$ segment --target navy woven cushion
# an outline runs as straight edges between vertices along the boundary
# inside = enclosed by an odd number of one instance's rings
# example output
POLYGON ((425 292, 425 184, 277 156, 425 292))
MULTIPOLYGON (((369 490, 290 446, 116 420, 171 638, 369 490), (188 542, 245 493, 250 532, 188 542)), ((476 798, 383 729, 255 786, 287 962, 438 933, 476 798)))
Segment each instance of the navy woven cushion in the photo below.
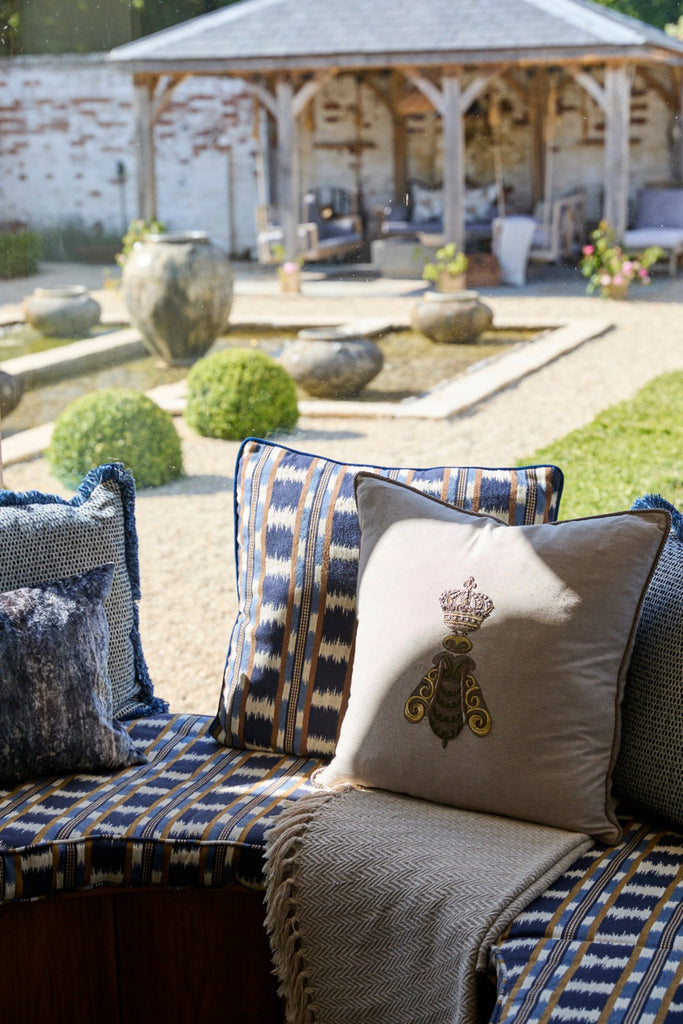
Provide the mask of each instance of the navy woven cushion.
POLYGON ((110 592, 114 567, 112 563, 63 580, 0 593, 0 782, 7 784, 23 779, 76 770, 103 771, 142 762, 145 756, 136 750, 122 724, 113 720, 111 684, 107 667, 109 632, 103 601, 110 592))
POLYGON ((554 466, 494 469, 443 467, 424 469, 366 467, 338 462, 254 438, 245 441, 238 456, 235 477, 235 537, 239 608, 229 645, 221 697, 212 735, 228 746, 270 750, 307 756, 332 757, 348 697, 355 624, 355 599, 360 538, 353 480, 360 469, 369 469, 468 510, 485 511, 512 525, 525 525, 557 519, 563 476, 554 466))
POLYGON ((624 836, 618 847, 597 846, 585 853, 538 898, 522 911, 492 948, 490 957, 498 978, 498 1001, 490 1024, 538 1024, 549 1021, 599 1021, 608 1024, 683 1020, 683 835, 624 818, 624 836))
POLYGON ((672 528, 645 597, 624 692, 621 746, 613 778, 616 794, 646 811, 683 825, 683 515, 661 496, 650 495, 635 501, 634 508, 666 508, 672 515, 672 528))
POLYGON ((107 563, 114 563, 114 581, 105 605, 110 635, 108 666, 111 682, 115 718, 124 719, 166 710, 167 703, 155 697, 142 650, 138 621, 138 602, 140 594, 137 536, 134 511, 135 491, 132 475, 117 464, 107 464, 88 473, 71 501, 46 493, 0 491, 0 590, 4 591, 64 578, 107 563))
POLYGON ((210 717, 166 714, 137 720, 125 726, 136 748, 147 756, 148 762, 105 777, 80 774, 28 782, 10 790, 0 790, 0 903, 103 885, 146 886, 221 886, 241 884, 254 889, 263 887, 264 835, 284 805, 311 791, 310 777, 322 762, 267 753, 230 750, 216 743, 208 732, 210 717))

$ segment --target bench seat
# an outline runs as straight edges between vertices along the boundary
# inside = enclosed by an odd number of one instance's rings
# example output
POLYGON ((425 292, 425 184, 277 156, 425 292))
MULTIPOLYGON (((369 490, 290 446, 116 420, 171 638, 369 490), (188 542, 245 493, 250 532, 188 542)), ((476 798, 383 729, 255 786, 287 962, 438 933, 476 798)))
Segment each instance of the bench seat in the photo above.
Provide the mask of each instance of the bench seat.
POLYGON ((611 848, 598 844, 584 854, 512 922, 503 938, 490 950, 497 974, 498 1002, 490 1024, 535 1024, 543 1020, 602 1021, 611 1023, 664 1020, 663 1007, 668 1021, 683 1020, 683 835, 633 819, 625 822, 623 841, 611 848))
POLYGON ((219 745, 208 732, 212 720, 206 716, 162 714, 128 723, 129 733, 147 754, 149 762, 108 775, 83 774, 26 782, 9 791, 0 791, 0 902, 4 903, 101 886, 221 887, 237 885, 253 889, 263 889, 264 834, 284 805, 310 790, 310 776, 322 764, 321 760, 257 751, 238 750, 219 745))

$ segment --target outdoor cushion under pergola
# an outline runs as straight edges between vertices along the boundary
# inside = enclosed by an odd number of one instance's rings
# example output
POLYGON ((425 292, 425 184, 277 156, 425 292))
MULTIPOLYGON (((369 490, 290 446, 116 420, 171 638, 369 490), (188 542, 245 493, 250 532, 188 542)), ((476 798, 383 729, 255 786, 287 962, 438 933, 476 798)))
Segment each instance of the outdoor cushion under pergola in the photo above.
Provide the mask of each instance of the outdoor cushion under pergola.
MULTIPOLYGON (((337 74, 350 71, 363 77, 394 113, 394 177, 397 194, 405 184, 405 160, 400 159, 400 117, 395 114, 402 89, 409 83, 441 114, 443 125, 444 237, 464 246, 465 141, 464 114, 492 83, 510 72, 536 70, 534 76, 515 79, 515 89, 526 92, 537 139, 543 139, 547 82, 543 72, 558 66, 580 84, 605 113, 604 216, 621 236, 627 225, 630 97, 635 68, 647 75, 679 118, 683 102, 683 44, 650 26, 583 0, 274 0, 246 0, 110 51, 108 61, 134 74, 139 161, 138 180, 138 214, 146 219, 156 214, 153 126, 178 83, 187 75, 239 76, 272 116, 277 126, 277 186, 286 252, 296 252, 298 184, 295 172, 299 116, 318 91, 337 74), (653 72, 665 67, 666 79, 653 72)), ((533 146, 531 174, 535 183, 542 179, 542 145, 533 146)), ((678 151, 674 176, 683 177, 683 154, 678 151)))

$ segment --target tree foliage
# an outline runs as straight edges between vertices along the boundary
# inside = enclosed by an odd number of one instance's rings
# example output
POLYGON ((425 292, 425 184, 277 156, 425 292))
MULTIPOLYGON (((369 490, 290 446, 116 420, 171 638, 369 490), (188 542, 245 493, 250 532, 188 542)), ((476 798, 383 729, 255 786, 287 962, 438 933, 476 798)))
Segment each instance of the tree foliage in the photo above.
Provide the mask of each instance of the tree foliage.
POLYGON ((171 26, 197 16, 229 5, 237 0, 0 0, 0 54, 9 55, 27 54, 107 51, 113 47, 171 26))
POLYGON ((683 12, 683 4, 678 0, 595 0, 600 4, 616 12, 625 14, 651 24, 660 29, 665 29, 668 24, 676 23, 683 12))

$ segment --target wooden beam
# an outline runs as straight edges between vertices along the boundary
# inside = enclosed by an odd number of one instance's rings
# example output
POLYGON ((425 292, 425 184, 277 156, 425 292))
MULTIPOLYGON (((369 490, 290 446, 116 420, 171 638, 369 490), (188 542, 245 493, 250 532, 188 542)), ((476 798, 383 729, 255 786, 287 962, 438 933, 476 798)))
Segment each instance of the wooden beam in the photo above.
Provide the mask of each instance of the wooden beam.
POLYGON ((156 77, 134 75, 134 104, 137 177, 137 216, 144 220, 156 219, 157 213, 153 105, 153 95, 157 80, 156 77))
POLYGON ((293 98, 293 108, 294 116, 299 116, 303 111, 305 107, 325 85, 335 78, 339 70, 338 68, 330 68, 323 72, 317 72, 312 79, 309 79, 296 93, 293 98))
POLYGON ((445 242, 455 242, 460 250, 465 248, 465 230, 464 199, 466 170, 465 163, 465 143, 462 77, 460 70, 444 74, 442 85, 443 97, 444 227, 445 242))
POLYGON ((604 217, 614 229, 618 238, 622 238, 627 226, 630 143, 630 98, 634 67, 623 64, 618 66, 607 66, 605 74, 605 90, 607 101, 606 115, 604 217))
POLYGON ((297 156, 296 152, 297 128, 294 112, 294 91, 291 81, 287 76, 278 77, 275 88, 277 133, 278 133, 277 190, 277 197, 283 234, 283 242, 286 260, 295 260, 298 254, 297 233, 299 200, 298 191, 297 156))

